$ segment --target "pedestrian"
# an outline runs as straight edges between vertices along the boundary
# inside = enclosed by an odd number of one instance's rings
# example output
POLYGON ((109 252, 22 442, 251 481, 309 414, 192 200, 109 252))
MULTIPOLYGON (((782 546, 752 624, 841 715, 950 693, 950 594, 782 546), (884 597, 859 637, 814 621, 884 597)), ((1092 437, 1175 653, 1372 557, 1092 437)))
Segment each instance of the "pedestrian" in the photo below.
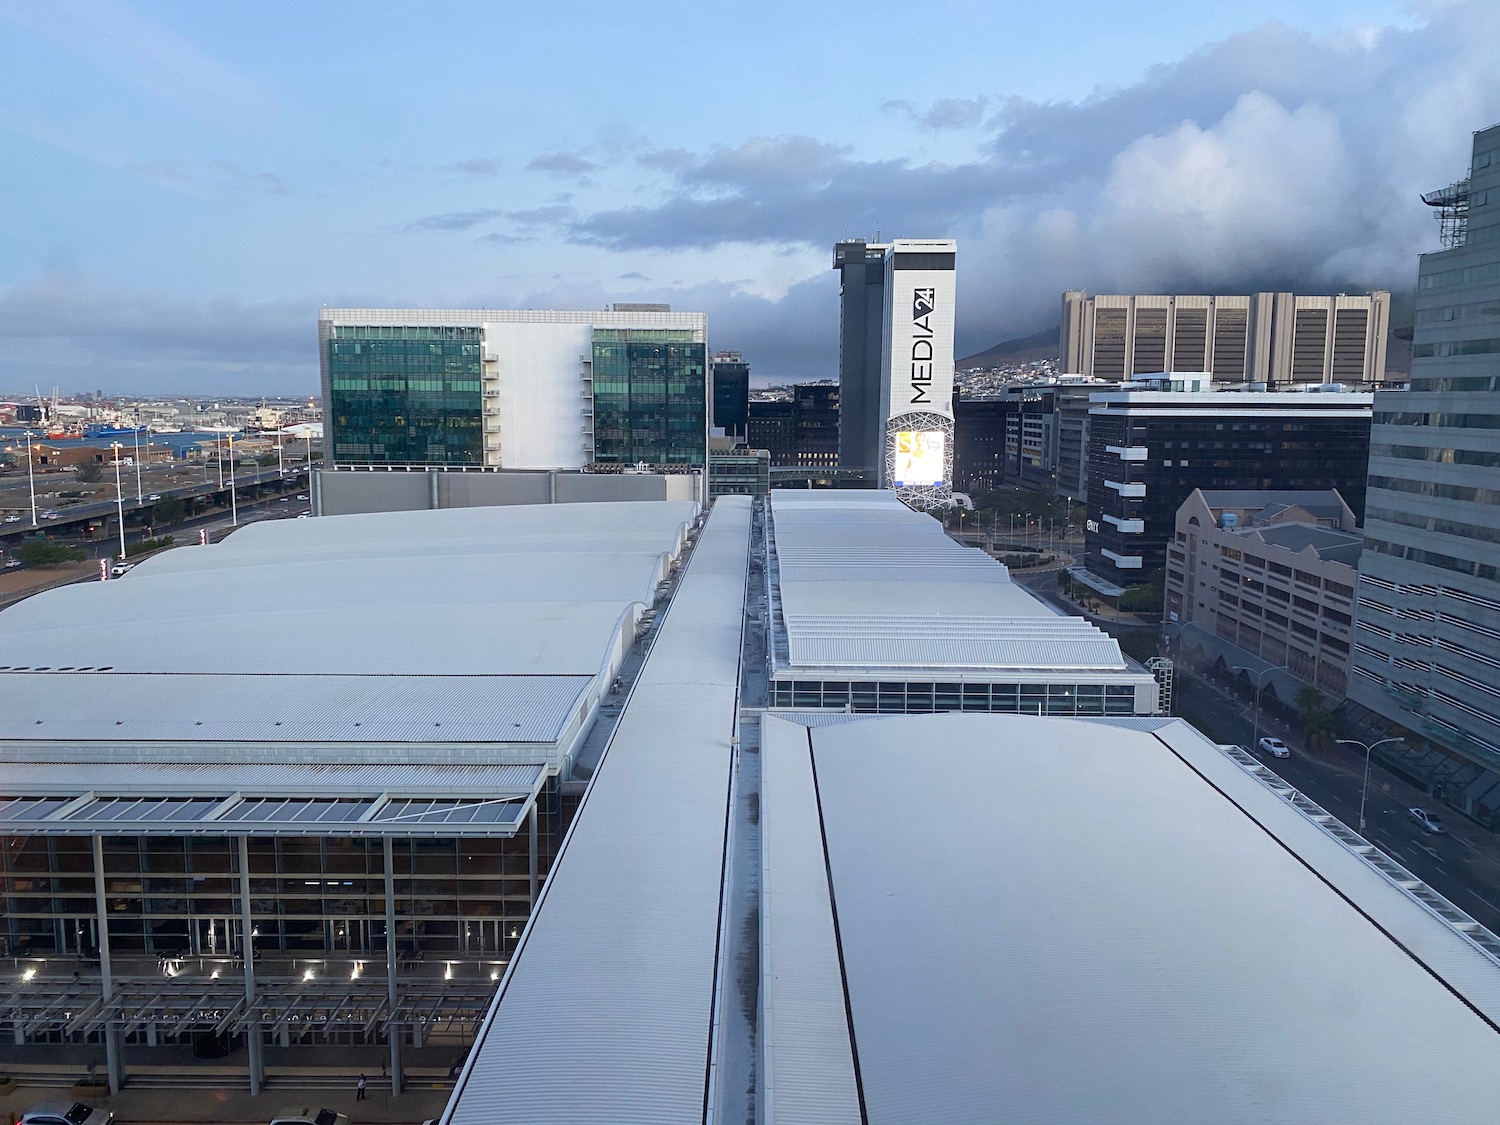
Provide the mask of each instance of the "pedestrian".
POLYGON ((361 1073, 358 1079, 357 1086, 356 1101, 362 1101, 366 1099, 366 1093, 367 1080, 365 1074, 361 1073))

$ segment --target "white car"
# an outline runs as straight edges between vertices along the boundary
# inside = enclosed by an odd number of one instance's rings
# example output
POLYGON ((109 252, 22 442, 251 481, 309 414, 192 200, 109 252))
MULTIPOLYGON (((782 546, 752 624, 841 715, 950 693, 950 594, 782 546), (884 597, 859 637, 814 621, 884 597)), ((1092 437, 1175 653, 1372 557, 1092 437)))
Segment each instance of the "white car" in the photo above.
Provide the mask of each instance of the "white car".
POLYGON ((314 1107, 294 1107, 281 1110, 271 1120, 270 1125, 349 1125, 349 1116, 326 1108, 314 1107))
POLYGON ((14 514, 9 514, 4 519, 4 523, 12 523, 21 522, 22 518, 20 515, 14 514))
POLYGON ((114 1119, 113 1111, 79 1102, 38 1103, 21 1117, 21 1125, 109 1125, 114 1119))
POLYGON ((133 562, 117 562, 111 569, 110 573, 113 578, 121 577, 127 573, 138 564, 133 562))
POLYGON ((1284 742, 1278 738, 1270 736, 1259 738, 1258 745, 1259 749, 1275 758, 1281 759, 1290 758, 1290 750, 1284 742))
POLYGON ((1435 815, 1419 807, 1408 808, 1408 815, 1427 832, 1431 834, 1443 834, 1447 832, 1446 825, 1435 815))

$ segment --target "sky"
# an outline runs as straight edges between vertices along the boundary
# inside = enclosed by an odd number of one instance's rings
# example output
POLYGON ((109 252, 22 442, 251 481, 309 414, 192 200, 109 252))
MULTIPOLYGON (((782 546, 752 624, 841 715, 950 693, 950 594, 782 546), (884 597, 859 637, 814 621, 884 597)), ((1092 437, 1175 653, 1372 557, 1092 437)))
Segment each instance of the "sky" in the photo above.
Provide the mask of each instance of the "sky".
POLYGON ((602 308, 612 301, 659 301, 709 314, 711 348, 743 351, 758 378, 808 380, 836 375, 838 295, 830 248, 840 237, 953 237, 959 241, 958 355, 1055 325, 1063 288, 1100 292, 1411 291, 1418 253, 1436 249, 1436 224, 1417 196, 1465 174, 1472 132, 1500 121, 1500 5, 1491 0, 1254 0, 1230 6, 1192 0, 841 2, 495 4, 458 0, 205 4, 198 0, 0 0, 0 390, 60 387, 140 394, 306 394, 318 390, 315 321, 318 307, 602 308))

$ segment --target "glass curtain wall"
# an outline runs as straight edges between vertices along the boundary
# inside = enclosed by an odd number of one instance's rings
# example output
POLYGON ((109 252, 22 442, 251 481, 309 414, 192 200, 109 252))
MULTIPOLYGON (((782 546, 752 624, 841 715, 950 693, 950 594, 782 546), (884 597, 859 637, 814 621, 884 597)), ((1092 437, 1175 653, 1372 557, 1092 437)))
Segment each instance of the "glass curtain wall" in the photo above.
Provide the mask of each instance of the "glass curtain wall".
POLYGON ((330 401, 325 414, 331 426, 333 458, 339 464, 482 465, 484 460, 481 405, 482 359, 481 329, 477 327, 423 326, 339 326, 329 342, 330 401))
POLYGON ((595 329, 593 333, 593 373, 595 424, 595 461, 609 463, 702 464, 706 462, 707 391, 706 374, 706 344, 693 341, 692 331, 664 329, 595 329))

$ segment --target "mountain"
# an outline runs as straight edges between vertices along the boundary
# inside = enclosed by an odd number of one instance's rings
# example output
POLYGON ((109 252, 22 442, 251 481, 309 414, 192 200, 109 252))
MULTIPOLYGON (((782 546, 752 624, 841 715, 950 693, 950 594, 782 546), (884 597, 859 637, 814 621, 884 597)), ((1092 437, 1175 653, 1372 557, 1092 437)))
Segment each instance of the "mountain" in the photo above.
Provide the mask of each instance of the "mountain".
POLYGON ((1036 359, 1057 358, 1060 339, 1060 326, 1056 326, 1028 336, 1004 341, 982 351, 956 360, 955 367, 960 370, 979 368, 990 368, 1008 364, 1024 363, 1036 359))

